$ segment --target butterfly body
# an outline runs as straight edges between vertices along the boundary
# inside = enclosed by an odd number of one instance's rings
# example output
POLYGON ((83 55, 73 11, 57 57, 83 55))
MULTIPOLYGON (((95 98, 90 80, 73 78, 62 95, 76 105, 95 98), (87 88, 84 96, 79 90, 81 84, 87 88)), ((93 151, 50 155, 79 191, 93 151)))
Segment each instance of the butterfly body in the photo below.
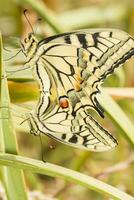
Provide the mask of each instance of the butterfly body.
POLYGON ((94 151, 102 151, 109 150, 117 145, 117 141, 90 116, 90 109, 94 109, 102 117, 104 117, 104 111, 97 99, 97 95, 100 91, 99 87, 106 77, 113 73, 114 70, 134 55, 134 39, 126 33, 122 31, 114 29, 96 29, 94 30, 89 30, 75 31, 70 33, 66 33, 50 37, 38 42, 34 35, 30 34, 22 45, 22 49, 27 57, 26 64, 32 68, 35 79, 38 82, 40 90, 40 97, 36 108, 30 116, 29 119, 29 123, 33 133, 37 135, 43 133, 60 141, 76 147, 94 151))

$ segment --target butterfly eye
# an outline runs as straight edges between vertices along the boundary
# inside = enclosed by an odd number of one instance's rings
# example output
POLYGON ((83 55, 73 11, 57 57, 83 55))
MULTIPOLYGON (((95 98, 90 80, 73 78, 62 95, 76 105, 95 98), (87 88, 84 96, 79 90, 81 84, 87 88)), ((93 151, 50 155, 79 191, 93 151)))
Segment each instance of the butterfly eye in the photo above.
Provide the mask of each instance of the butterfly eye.
POLYGON ((59 101, 60 107, 64 109, 69 107, 69 102, 67 98, 68 97, 62 96, 64 97, 60 97, 59 101))

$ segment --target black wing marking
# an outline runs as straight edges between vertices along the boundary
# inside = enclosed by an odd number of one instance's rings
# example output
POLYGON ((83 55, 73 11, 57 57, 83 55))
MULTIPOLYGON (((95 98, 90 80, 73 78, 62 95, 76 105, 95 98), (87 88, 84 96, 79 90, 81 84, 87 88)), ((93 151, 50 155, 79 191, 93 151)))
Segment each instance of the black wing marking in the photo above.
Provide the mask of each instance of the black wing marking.
MULTIPOLYGON (((134 39, 126 33, 122 31, 114 29, 106 29, 104 30, 98 29, 94 30, 90 30, 76 31, 71 33, 67 33, 47 38, 39 43, 39 47, 40 46, 44 45, 44 51, 42 55, 44 63, 56 77, 58 83, 60 80, 60 82, 66 95, 73 90, 76 94, 78 103, 81 101, 82 104, 88 101, 88 105, 93 108, 104 118, 103 109, 97 99, 97 93, 101 91, 99 91, 99 87, 106 77, 113 73, 115 69, 121 65, 134 55, 134 39), (82 94, 82 100, 80 97, 82 94)), ((59 85, 59 83, 56 84, 59 85)))

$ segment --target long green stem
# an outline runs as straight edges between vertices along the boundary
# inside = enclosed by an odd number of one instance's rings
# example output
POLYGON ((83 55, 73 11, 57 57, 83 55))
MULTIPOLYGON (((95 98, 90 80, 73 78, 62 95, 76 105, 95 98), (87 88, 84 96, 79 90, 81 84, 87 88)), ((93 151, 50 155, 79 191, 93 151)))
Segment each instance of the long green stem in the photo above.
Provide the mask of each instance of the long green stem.
POLYGON ((102 95, 101 93, 100 100, 101 104, 105 110, 115 122, 122 130, 124 135, 131 144, 132 144, 132 145, 134 149, 134 126, 133 124, 123 111, 117 103, 104 91, 106 90, 102 90, 102 95))
MULTIPOLYGON (((1 57, 0 66, 1 75, 0 79, 1 83, 1 89, 0 87, 1 93, 0 103, 1 107, 0 112, 1 116, 0 125, 0 150, 3 152, 9 152, 15 154, 17 154, 18 151, 15 133, 13 126, 11 117, 10 108, 9 110, 10 100, 9 95, 7 82, 2 60, 2 39, 0 36, 0 48, 1 46, 0 53, 0 59, 1 57)), ((9 167, 2 167, 1 170, 2 177, 6 192, 8 200, 27 200, 27 195, 25 190, 26 190, 24 182, 24 178, 21 170, 15 168, 9 167)))
POLYGON ((21 169, 29 170, 33 172, 50 176, 55 177, 59 177, 64 179, 65 180, 71 181, 86 187, 90 189, 94 190, 101 193, 109 195, 115 199, 126 200, 134 200, 134 198, 124 192, 119 190, 114 187, 96 179, 92 177, 86 175, 69 169, 56 165, 48 163, 44 163, 41 161, 35 160, 33 159, 20 156, 17 156, 9 154, 0 153, 0 164, 14 167, 21 169))

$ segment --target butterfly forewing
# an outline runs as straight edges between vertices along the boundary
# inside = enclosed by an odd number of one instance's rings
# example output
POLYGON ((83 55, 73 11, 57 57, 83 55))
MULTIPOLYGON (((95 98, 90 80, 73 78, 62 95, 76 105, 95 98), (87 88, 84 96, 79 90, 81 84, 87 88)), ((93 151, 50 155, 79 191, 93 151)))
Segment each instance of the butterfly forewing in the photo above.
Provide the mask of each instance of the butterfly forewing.
POLYGON ((107 76, 113 73, 114 69, 121 65, 128 59, 133 56, 134 52, 134 42, 133 38, 126 33, 122 31, 118 30, 109 30, 86 30, 82 32, 78 31, 73 33, 64 34, 48 38, 39 43, 44 46, 45 50, 42 56, 44 60, 44 62, 48 63, 49 67, 55 69, 56 73, 58 74, 58 78, 62 84, 63 88, 68 92, 69 90, 74 89, 77 91, 77 96, 79 96, 79 91, 82 90, 88 100, 88 105, 98 111, 101 116, 103 116, 103 110, 96 99, 96 95, 99 91, 99 86, 107 76))

